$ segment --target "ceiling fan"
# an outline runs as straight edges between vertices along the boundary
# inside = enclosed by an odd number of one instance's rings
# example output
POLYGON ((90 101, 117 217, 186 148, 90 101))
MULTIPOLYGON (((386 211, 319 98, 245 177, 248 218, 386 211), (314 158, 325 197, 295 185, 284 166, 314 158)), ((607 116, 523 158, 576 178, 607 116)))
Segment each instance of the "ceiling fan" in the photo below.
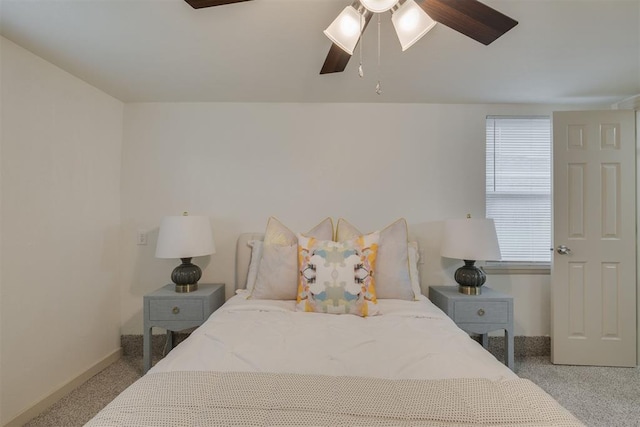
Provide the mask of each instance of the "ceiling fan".
MULTIPOLYGON (((487 46, 519 23, 511 18, 477 0, 414 0, 417 5, 433 20, 465 35, 487 46)), ((337 44, 334 41, 319 74, 335 73, 344 71, 352 55, 337 44)), ((196 9, 242 2, 251 0, 184 0, 190 5, 196 9)), ((368 24, 373 14, 372 10, 364 9, 362 16, 362 33, 368 24)), ((354 4, 363 5, 362 0, 355 0, 354 4)), ((390 2, 397 6, 400 2, 399 0, 390 2)))

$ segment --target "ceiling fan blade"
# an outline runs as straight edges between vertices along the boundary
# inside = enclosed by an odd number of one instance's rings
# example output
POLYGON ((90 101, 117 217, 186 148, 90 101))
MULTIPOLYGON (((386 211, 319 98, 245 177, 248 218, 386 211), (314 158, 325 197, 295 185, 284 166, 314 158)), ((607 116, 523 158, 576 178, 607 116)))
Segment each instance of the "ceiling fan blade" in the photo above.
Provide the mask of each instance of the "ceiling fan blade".
MULTIPOLYGON (((344 71, 352 55, 340 48, 337 44, 333 43, 331 47, 320 72, 320 74, 326 74, 340 72, 344 71)), ((373 15, 373 13, 365 9, 364 14, 365 22, 362 30, 361 37, 368 25, 373 15)), ((357 5, 360 0, 353 2, 353 5, 357 5)), ((359 39, 357 43, 361 43, 359 39)))
POLYGON ((246 1, 251 1, 249 0, 184 0, 195 9, 217 6, 235 3, 246 1))
POLYGON ((327 56, 320 72, 320 74, 324 74, 340 72, 344 71, 352 55, 351 55, 334 43, 332 45, 327 56))
POLYGON ((418 0, 417 2, 421 7, 432 19, 457 31, 487 46, 519 23, 518 22, 496 10, 484 4, 477 0, 418 0))

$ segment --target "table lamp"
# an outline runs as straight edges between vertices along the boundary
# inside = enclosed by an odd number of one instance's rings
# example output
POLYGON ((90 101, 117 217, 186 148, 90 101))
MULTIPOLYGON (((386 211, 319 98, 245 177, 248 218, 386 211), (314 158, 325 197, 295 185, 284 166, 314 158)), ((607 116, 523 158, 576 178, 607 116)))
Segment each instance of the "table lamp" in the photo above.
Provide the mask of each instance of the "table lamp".
POLYGON ((468 214, 466 219, 452 219, 445 222, 444 232, 440 256, 464 260, 465 265, 456 270, 454 277, 459 286, 459 292, 468 295, 481 295, 481 286, 486 282, 486 275, 483 270, 474 265, 476 260, 501 260, 501 255, 493 219, 472 219, 468 214))
POLYGON ((198 281, 201 277, 202 271, 198 266, 191 263, 192 257, 214 254, 215 250, 209 218, 204 216, 189 216, 186 211, 182 216, 166 216, 161 222, 155 256, 159 258, 181 258, 182 264, 175 268, 171 275, 171 279, 175 284, 175 291, 180 293, 198 290, 198 281))

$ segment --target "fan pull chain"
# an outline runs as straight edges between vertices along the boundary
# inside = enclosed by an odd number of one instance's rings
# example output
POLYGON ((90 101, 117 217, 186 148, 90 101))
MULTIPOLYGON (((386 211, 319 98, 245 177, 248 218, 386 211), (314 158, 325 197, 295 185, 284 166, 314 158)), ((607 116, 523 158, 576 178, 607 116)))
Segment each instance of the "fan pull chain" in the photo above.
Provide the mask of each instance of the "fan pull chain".
POLYGON ((376 87, 376 94, 381 95, 382 93, 380 71, 381 67, 380 68, 381 62, 381 14, 378 14, 378 47, 377 45, 378 51, 378 79, 376 87))
POLYGON ((360 78, 364 77, 363 62, 363 41, 364 23, 362 19, 359 21, 361 22, 359 46, 359 61, 358 74, 360 78))

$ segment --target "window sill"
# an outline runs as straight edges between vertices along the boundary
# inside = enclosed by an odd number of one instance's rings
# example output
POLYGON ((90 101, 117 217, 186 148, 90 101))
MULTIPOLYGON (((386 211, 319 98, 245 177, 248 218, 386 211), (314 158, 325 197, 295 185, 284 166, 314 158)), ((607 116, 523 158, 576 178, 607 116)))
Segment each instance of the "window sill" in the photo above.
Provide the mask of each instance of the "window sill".
POLYGON ((526 275, 550 275, 550 264, 544 263, 527 263, 505 262, 500 263, 496 262, 496 263, 487 264, 482 267, 486 274, 503 275, 513 275, 517 274, 526 275))

